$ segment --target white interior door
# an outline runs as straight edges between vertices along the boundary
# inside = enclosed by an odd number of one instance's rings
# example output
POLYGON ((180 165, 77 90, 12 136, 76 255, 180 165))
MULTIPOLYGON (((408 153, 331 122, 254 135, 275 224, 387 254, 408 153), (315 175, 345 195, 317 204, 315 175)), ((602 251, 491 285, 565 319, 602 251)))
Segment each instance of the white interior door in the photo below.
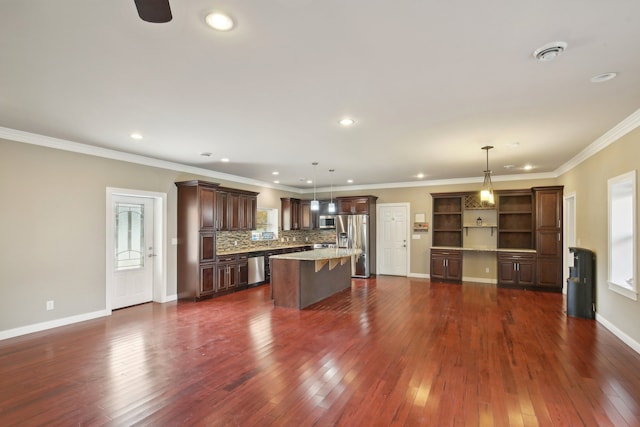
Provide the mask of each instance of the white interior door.
POLYGON ((112 239, 113 237, 114 262, 112 266, 114 284, 112 298, 112 308, 115 309, 152 301, 153 297, 153 280, 155 255, 154 250, 154 212, 153 199, 149 198, 114 195, 112 200, 113 228, 112 239))
POLYGON ((378 250, 379 258, 378 274, 390 275, 407 276, 408 238, 408 228, 409 206, 405 204, 401 205, 384 204, 379 206, 378 215, 378 222, 379 238, 378 242, 379 252, 378 250))

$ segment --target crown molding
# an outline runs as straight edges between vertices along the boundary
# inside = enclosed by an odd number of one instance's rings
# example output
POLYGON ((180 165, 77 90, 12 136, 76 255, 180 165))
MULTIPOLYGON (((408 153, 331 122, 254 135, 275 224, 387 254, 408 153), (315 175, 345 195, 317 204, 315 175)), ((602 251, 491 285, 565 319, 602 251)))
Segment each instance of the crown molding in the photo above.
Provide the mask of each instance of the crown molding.
POLYGON ((119 151, 46 136, 8 128, 0 127, 0 138, 45 147, 104 158, 164 169, 204 176, 211 178, 245 184, 277 189, 297 193, 301 193, 300 189, 261 181, 187 165, 119 151))
POLYGON ((640 126, 640 109, 638 109, 614 127, 605 133, 567 162, 559 167, 554 173, 559 176, 569 171, 577 166, 581 163, 605 148, 640 126))

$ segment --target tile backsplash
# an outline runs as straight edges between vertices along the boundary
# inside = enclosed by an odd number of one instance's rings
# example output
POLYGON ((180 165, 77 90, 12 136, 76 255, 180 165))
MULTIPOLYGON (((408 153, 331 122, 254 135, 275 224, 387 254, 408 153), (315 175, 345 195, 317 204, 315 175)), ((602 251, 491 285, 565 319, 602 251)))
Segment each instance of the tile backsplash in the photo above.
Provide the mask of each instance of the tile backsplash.
POLYGON ((251 240, 252 231, 222 231, 216 233, 216 250, 220 252, 239 249, 250 249, 258 247, 263 247, 270 241, 269 245, 273 247, 284 246, 289 246, 293 244, 336 243, 336 235, 335 230, 293 230, 291 231, 279 231, 277 240, 265 241, 267 240, 259 240, 255 241, 251 240))

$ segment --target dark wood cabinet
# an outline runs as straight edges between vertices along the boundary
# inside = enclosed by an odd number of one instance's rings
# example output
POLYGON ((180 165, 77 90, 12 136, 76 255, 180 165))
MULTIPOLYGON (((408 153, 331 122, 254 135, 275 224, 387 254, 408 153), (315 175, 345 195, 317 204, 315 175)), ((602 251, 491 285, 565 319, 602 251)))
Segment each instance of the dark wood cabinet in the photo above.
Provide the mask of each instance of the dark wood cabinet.
POLYGON ((300 220, 301 200, 293 198, 281 198, 281 226, 282 230, 286 231, 293 230, 300 230, 300 220))
POLYGON ((375 209, 377 197, 375 196, 356 196, 354 197, 336 197, 337 210, 337 214, 362 214, 375 215, 375 209))
POLYGON ((177 234, 178 238, 177 257, 177 285, 178 297, 182 299, 199 299, 211 296, 216 291, 215 265, 216 241, 215 237, 216 219, 215 213, 217 184, 195 180, 176 183, 178 189, 177 234))
POLYGON ((255 230, 255 219, 257 212, 257 193, 220 187, 217 192, 216 208, 217 222, 217 230, 222 231, 230 231, 255 230))
POLYGON ((178 241, 177 256, 177 277, 178 299, 200 300, 246 287, 248 283, 248 263, 246 254, 223 256, 216 256, 216 232, 223 230, 246 230, 254 228, 257 206, 257 193, 220 187, 216 183, 195 180, 175 183, 178 189, 177 230, 178 241))
POLYGON ((535 253, 519 252, 498 252, 498 286, 507 287, 515 287, 533 289, 536 284, 535 278, 536 268, 536 257, 535 253))
POLYGON ((319 211, 311 211, 311 200, 300 200, 300 230, 308 230, 317 229, 318 225, 318 221, 319 211))
POLYGON ((443 281, 459 283, 462 281, 462 252, 457 250, 453 250, 431 249, 430 266, 430 277, 432 281, 443 281))
POLYGON ((451 247, 462 247, 462 236, 463 226, 462 221, 463 205, 462 201, 464 197, 459 193, 432 193, 433 211, 433 224, 432 245, 436 247, 440 246, 451 247))
POLYGON ((561 291, 563 283, 563 187, 558 185, 553 187, 539 187, 533 188, 536 209, 535 222, 535 237, 537 257, 537 283, 539 287, 557 291, 561 291))

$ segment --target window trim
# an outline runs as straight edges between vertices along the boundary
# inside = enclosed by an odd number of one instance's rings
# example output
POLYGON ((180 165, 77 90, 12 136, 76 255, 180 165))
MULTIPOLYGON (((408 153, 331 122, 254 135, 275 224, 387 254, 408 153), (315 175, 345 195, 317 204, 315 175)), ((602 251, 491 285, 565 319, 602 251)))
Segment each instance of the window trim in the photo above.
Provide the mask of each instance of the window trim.
POLYGON ((636 301, 638 300, 637 279, 637 263, 636 259, 637 247, 637 232, 636 227, 637 221, 636 170, 614 177, 608 180, 608 268, 607 277, 608 289, 614 292, 636 301), (613 196, 616 185, 631 185, 632 225, 632 252, 631 256, 632 264, 632 284, 628 286, 614 282, 612 278, 613 256, 613 249, 614 243, 612 240, 612 230, 614 213, 612 212, 613 206, 613 196))

